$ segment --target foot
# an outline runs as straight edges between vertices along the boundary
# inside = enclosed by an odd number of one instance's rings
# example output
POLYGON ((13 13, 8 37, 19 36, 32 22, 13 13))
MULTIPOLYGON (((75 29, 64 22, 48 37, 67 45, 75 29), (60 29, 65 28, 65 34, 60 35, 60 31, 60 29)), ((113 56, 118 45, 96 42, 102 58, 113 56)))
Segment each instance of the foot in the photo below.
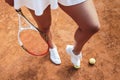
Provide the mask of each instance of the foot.
POLYGON ((57 64, 61 64, 61 60, 57 50, 57 47, 54 47, 49 49, 50 54, 50 58, 53 63, 57 64))
POLYGON ((80 68, 80 63, 82 59, 82 53, 78 54, 80 55, 75 55, 73 52, 74 47, 71 45, 67 45, 66 50, 66 52, 70 55, 71 59, 71 61, 73 64, 75 68, 80 68))

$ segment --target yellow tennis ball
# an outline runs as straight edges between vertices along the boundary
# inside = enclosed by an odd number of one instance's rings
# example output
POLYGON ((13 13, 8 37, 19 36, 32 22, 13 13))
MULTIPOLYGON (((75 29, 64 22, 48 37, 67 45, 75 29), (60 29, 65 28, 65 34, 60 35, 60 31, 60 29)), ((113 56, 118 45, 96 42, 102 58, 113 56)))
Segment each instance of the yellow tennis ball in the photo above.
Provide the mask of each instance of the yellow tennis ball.
POLYGON ((76 69, 79 69, 80 67, 81 66, 74 65, 75 70, 76 69))
POLYGON ((89 61, 89 63, 93 65, 93 64, 97 63, 96 62, 95 58, 90 58, 89 61))

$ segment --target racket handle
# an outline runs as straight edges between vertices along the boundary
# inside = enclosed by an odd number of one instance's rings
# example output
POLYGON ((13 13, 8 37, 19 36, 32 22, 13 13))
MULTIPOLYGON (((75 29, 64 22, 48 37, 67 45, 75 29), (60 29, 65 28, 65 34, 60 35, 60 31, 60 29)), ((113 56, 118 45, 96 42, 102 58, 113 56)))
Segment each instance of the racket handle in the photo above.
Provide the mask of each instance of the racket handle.
POLYGON ((16 9, 16 12, 21 12, 21 9, 16 9))

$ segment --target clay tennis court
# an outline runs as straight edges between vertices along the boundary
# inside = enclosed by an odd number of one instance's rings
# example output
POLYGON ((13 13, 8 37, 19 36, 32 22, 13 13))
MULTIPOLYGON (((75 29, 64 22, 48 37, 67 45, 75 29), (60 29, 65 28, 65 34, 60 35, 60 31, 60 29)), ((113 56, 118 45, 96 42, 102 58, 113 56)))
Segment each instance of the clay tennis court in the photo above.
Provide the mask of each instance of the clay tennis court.
MULTIPOLYGON (((62 62, 62 64, 60 65, 53 65, 49 58, 49 54, 45 56, 41 57, 31 56, 33 55, 28 54, 19 46, 17 41, 18 21, 17 13, 9 5, 4 2, 4 0, 0 0, 0 80, 120 80, 120 1, 118 0, 94 0, 100 20, 101 26, 101 30, 90 39, 86 44, 83 49, 83 60, 81 64, 81 69, 77 70, 74 69, 70 61, 70 57, 66 54, 65 49, 66 45, 68 44, 72 44, 74 39, 73 38, 74 33, 77 28, 77 26, 75 22, 60 9, 60 8, 56 10, 52 10, 52 18, 53 18, 51 27, 53 34, 54 38, 54 41, 58 47, 58 51, 59 51, 62 62), (97 63, 93 66, 88 65, 88 59, 90 58, 92 57, 96 58, 97 63)), ((29 12, 26 8, 23 8, 24 13, 28 15, 26 16, 35 24, 36 24, 33 19, 29 12)))

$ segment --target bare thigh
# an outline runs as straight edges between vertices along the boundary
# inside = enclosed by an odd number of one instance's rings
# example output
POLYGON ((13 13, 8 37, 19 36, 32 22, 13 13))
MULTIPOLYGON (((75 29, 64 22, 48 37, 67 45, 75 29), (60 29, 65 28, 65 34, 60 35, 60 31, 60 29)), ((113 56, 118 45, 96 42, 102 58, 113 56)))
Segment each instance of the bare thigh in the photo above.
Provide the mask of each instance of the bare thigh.
POLYGON ((34 12, 34 11, 29 9, 29 10, 31 13, 33 17, 38 25, 39 29, 43 31, 44 32, 45 32, 49 31, 51 24, 51 13, 50 6, 48 6, 45 10, 43 14, 40 16, 36 16, 34 12))
POLYGON ((97 13, 94 5, 92 0, 87 0, 87 1, 71 6, 64 6, 60 4, 59 3, 60 8, 64 11, 78 24, 80 29, 84 30, 89 29, 92 27, 93 29, 93 27, 97 29, 99 26, 99 22, 97 13))

